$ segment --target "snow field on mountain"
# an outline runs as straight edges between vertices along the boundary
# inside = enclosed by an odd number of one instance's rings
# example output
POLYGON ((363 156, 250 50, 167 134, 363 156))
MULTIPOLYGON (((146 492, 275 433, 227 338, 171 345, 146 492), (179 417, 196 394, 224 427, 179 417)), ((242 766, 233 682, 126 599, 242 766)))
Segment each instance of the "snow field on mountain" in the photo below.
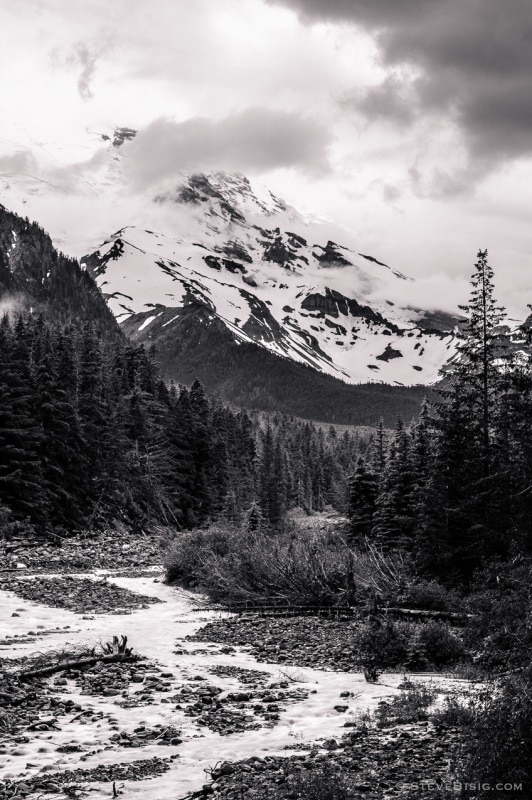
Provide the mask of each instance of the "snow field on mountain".
MULTIPOLYGON (((49 142, 50 162, 42 175, 21 174, 5 175, 0 182, 0 197, 13 211, 34 217, 50 231, 56 245, 79 258, 88 252, 91 262, 101 260, 97 282, 119 323, 138 313, 154 319, 140 318, 136 329, 151 339, 150 325, 159 315, 154 306, 180 310, 191 297, 203 304, 227 327, 236 343, 252 342, 278 355, 353 384, 373 381, 394 384, 431 384, 438 380, 439 371, 456 349, 452 330, 444 343, 439 335, 423 330, 423 360, 394 330, 386 332, 387 325, 418 334, 416 322, 424 313, 409 307, 409 287, 416 283, 374 257, 360 254, 364 247, 354 230, 294 209, 263 186, 239 174, 219 172, 176 176, 149 199, 124 190, 124 168, 128 144, 113 131, 91 131, 74 147, 60 152, 49 142), (332 291, 360 304, 362 316, 309 312, 301 306, 312 295, 324 296, 332 291), (74 194, 60 166, 67 153, 79 163, 78 192, 74 194), (402 353, 402 357, 381 360, 387 342, 402 353), (95 250, 95 242, 102 241, 101 231, 112 231, 117 223, 123 227, 95 250), (106 259, 120 239, 124 250, 113 260, 106 259), (383 319, 368 327, 366 313, 381 315, 383 319), (86 175, 82 167, 85 160, 93 166, 86 175)), ((41 142, 27 141, 30 149, 42 150, 41 142)))
MULTIPOLYGON (((211 228, 198 230, 198 220, 194 216, 180 232, 184 237, 177 241, 168 236, 132 227, 120 230, 103 245, 96 254, 103 264, 96 271, 97 281, 115 315, 122 322, 131 314, 145 314, 155 307, 182 308, 187 297, 193 297, 212 311, 231 331, 237 341, 255 342, 275 353, 352 383, 378 380, 398 384, 431 383, 437 380, 439 369, 453 351, 453 336, 442 337, 421 331, 409 318, 417 316, 398 307, 392 303, 374 303, 370 309, 384 319, 379 322, 337 311, 333 315, 304 309, 302 305, 310 296, 334 292, 346 298, 363 297, 369 303, 373 289, 382 292, 384 281, 381 272, 392 283, 405 281, 380 265, 370 262, 363 268, 354 262, 349 266, 323 268, 312 261, 312 245, 305 248, 307 262, 288 268, 267 260, 250 262, 227 258, 227 229, 219 235, 211 228), (385 358, 387 345, 395 350, 395 358, 385 358)), ((253 255, 257 230, 231 224, 234 237, 229 243, 253 255)), ((159 314, 140 319, 138 331, 144 330, 159 314)))

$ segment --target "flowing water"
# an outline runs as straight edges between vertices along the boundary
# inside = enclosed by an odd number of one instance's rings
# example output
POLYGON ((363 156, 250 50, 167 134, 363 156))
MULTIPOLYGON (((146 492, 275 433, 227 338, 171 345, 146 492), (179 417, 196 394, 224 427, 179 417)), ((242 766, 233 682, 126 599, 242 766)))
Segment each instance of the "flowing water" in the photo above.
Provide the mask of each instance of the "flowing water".
MULTIPOLYGON (((219 612, 194 610, 199 598, 165 585, 155 576, 128 578, 108 576, 108 580, 131 591, 160 598, 161 602, 125 615, 107 614, 80 614, 23 600, 10 592, 0 591, 0 640, 18 634, 14 642, 0 646, 0 658, 14 658, 93 645, 111 640, 114 634, 127 636, 129 645, 163 670, 173 675, 171 696, 184 685, 199 686, 195 678, 202 676, 225 691, 250 690, 236 678, 209 674, 208 668, 221 665, 269 672, 273 681, 289 681, 290 689, 297 687, 308 690, 308 698, 290 702, 274 726, 222 736, 199 725, 162 695, 156 695, 154 704, 120 708, 115 697, 81 695, 73 680, 57 688, 58 694, 96 712, 89 719, 74 712, 57 720, 61 730, 35 731, 30 742, 17 744, 0 763, 0 779, 14 779, 81 767, 86 768, 178 754, 169 771, 150 780, 125 782, 127 797, 140 797, 146 800, 175 800, 199 788, 208 781, 208 769, 223 760, 239 760, 250 756, 291 755, 285 748, 343 735, 345 722, 374 707, 383 698, 397 693, 401 675, 383 675, 379 684, 368 684, 360 674, 291 667, 257 661, 244 649, 223 653, 224 645, 186 641, 203 625, 220 616, 219 612), (180 728, 183 743, 162 747, 156 742, 141 748, 123 747, 108 741, 116 730, 132 731, 142 725, 180 728), (81 745, 83 752, 59 753, 57 747, 72 743, 81 745), (339 704, 349 705, 347 711, 340 714, 334 707, 339 704), (351 697, 340 699, 340 693, 348 691, 351 697), (23 642, 31 631, 34 641, 23 642)), ((90 797, 109 798, 109 784, 93 783, 90 797)), ((130 697, 142 689, 136 684, 130 684, 130 697)))

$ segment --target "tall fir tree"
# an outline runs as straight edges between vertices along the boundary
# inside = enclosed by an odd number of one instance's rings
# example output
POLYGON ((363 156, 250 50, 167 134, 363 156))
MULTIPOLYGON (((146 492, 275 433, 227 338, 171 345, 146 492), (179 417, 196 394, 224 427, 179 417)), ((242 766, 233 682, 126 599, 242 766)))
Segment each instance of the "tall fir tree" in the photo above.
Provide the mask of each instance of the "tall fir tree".
POLYGON ((471 282, 472 289, 469 303, 461 307, 467 314, 465 329, 448 381, 448 387, 442 391, 443 401, 438 407, 438 433, 437 456, 434 467, 442 501, 440 530, 444 537, 448 563, 446 568, 466 579, 485 557, 504 553, 507 547, 508 517, 500 475, 500 454, 495 446, 504 387, 504 362, 507 352, 500 327, 505 312, 494 300, 493 272, 487 261, 487 251, 479 250, 471 282))

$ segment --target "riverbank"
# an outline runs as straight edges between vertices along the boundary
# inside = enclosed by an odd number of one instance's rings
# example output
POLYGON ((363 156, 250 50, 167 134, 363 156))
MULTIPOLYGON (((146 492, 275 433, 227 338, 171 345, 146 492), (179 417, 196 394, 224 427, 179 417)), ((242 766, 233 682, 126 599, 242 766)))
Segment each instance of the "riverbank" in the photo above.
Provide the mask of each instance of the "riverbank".
MULTIPOLYGON (((401 695, 402 674, 384 674, 376 684, 367 683, 360 672, 348 671, 348 654, 341 655, 342 634, 333 621, 289 619, 272 636, 283 634, 279 642, 267 642, 264 630, 255 623, 255 645, 245 642, 231 614, 197 609, 198 597, 163 584, 161 570, 138 554, 143 563, 110 571, 44 573, 42 566, 32 574, 29 567, 4 575, 0 598, 0 799, 45 796, 51 800, 76 797, 107 798, 115 791, 146 800, 174 800, 197 792, 222 799, 240 798, 241 788, 279 798, 298 772, 318 775, 326 764, 356 778, 353 791, 367 797, 383 797, 383 780, 394 798, 405 796, 394 792, 414 775, 413 762, 430 778, 445 777, 446 764, 459 740, 458 732, 438 733, 430 723, 400 726, 382 733, 369 724, 367 715, 382 702, 401 695), (114 638, 125 637, 136 658, 132 661, 73 666, 45 677, 22 680, 19 674, 32 666, 103 651, 114 638), (311 656, 310 626, 323 637, 323 647, 315 660, 311 656), (221 627, 235 631, 231 641, 215 636, 221 627), (137 567, 147 574, 136 576, 137 567)), ((451 681, 438 687, 440 693, 454 690, 451 681)))

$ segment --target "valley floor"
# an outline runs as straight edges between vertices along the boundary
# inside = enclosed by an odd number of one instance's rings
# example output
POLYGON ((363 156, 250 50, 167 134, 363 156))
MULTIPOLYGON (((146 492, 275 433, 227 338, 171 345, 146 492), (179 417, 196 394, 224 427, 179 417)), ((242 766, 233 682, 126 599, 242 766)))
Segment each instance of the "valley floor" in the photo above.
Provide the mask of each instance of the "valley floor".
MULTIPOLYGON (((348 654, 341 652, 341 624, 318 620, 242 621, 222 612, 197 610, 198 597, 163 584, 156 546, 145 541, 107 542, 105 555, 100 541, 68 542, 66 549, 44 548, 15 554, 0 573, 0 798, 62 798, 123 796, 148 800, 174 800, 190 795, 215 798, 274 797, 295 775, 333 769, 349 777, 352 797, 389 798, 417 796, 408 785, 426 781, 423 797, 430 797, 431 780, 450 781, 448 761, 460 744, 459 730, 436 731, 429 720, 380 730, 369 724, 366 712, 374 710, 379 702, 401 694, 402 674, 384 674, 376 684, 367 683, 361 674, 349 671, 348 654), (86 666, 71 665, 49 675, 20 680, 21 672, 84 657, 98 657, 114 636, 125 637, 139 659, 98 660, 86 666)), ((464 688, 460 681, 425 675, 415 680, 436 685, 439 696, 464 688)))

